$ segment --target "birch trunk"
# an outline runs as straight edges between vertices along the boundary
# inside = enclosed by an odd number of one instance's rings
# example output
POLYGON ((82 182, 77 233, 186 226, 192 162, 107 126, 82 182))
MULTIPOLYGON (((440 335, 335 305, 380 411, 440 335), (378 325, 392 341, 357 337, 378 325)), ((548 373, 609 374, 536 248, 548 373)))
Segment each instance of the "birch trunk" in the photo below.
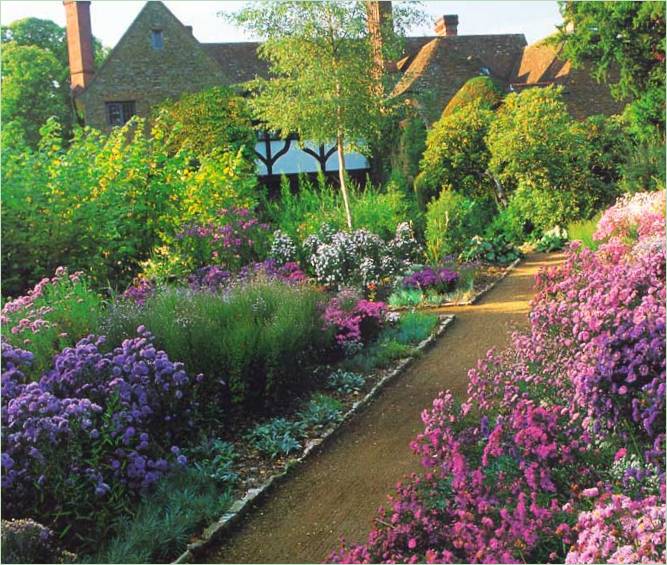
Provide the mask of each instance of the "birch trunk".
POLYGON ((347 188, 345 180, 345 162, 344 149, 343 136, 339 133, 337 137, 337 146, 339 170, 339 174, 340 186, 343 198, 345 210, 347 226, 350 231, 352 230, 352 219, 347 188))

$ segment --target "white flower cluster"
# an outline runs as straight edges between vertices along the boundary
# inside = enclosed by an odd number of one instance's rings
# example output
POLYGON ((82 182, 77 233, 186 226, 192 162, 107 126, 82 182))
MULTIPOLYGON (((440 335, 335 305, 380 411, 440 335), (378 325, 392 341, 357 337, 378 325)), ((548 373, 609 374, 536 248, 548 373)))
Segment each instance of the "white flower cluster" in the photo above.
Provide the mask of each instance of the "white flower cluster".
POLYGON ((295 261, 297 257, 297 246, 288 234, 280 230, 276 230, 273 234, 273 239, 269 253, 269 257, 275 260, 280 265, 290 262, 295 261))
POLYGON ((417 240, 411 222, 402 222, 397 225, 394 239, 388 243, 392 255, 399 264, 402 271, 414 263, 419 263, 423 256, 424 250, 417 240))
POLYGON ((395 238, 387 244, 378 236, 365 229, 361 229, 350 232, 334 232, 329 225, 323 225, 318 234, 309 236, 304 242, 303 246, 308 255, 310 264, 319 282, 333 288, 354 285, 366 286, 372 283, 379 283, 383 277, 390 277, 396 274, 419 257, 422 251, 414 236, 411 226, 407 223, 403 223, 398 226, 395 238))

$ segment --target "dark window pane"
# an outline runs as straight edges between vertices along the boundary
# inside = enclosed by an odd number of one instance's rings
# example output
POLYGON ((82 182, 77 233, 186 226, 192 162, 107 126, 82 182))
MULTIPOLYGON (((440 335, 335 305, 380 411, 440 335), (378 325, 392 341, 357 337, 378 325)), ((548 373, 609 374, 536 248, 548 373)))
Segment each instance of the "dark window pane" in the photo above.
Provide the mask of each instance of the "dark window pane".
POLYGON ((122 126, 136 113, 135 108, 135 101, 125 101, 123 102, 107 102, 106 106, 108 122, 110 126, 122 126))
POLYGON ((151 36, 151 44, 153 49, 158 50, 163 49, 163 34, 161 30, 153 30, 151 36))

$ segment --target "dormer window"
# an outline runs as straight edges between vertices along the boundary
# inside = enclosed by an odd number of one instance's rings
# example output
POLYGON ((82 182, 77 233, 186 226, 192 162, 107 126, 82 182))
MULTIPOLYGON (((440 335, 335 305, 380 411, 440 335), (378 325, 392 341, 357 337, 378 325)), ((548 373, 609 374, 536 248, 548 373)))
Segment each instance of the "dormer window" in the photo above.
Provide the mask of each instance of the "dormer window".
POLYGON ((162 30, 152 30, 151 35, 151 45, 154 50, 160 50, 163 48, 164 44, 163 38, 163 34, 162 30))

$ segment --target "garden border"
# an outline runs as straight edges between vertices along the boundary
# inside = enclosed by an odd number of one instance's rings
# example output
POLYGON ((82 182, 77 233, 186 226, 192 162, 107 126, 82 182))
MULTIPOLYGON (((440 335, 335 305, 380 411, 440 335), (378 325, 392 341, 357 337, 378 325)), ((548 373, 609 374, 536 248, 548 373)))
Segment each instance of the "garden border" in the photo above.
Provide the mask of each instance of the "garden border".
POLYGON ((401 374, 418 358, 419 354, 434 344, 436 340, 442 336, 455 319, 455 315, 441 314, 437 330, 418 344, 415 348, 414 354, 407 358, 400 360, 394 368, 378 381, 368 393, 360 400, 354 403, 335 426, 327 430, 321 437, 310 440, 307 444, 301 456, 288 463, 284 471, 271 476, 263 484, 256 488, 249 489, 243 497, 234 501, 227 511, 215 522, 204 529, 200 539, 188 545, 186 550, 172 564, 190 563, 194 557, 207 549, 244 516, 251 508, 253 504, 257 502, 282 480, 286 478, 293 468, 304 462, 308 456, 320 450, 328 439, 337 433, 347 421, 373 401, 387 384, 401 374))
POLYGON ((393 312, 401 312, 413 310, 430 310, 453 307, 468 306, 476 304, 482 297, 496 286, 500 282, 510 274, 523 259, 523 257, 519 257, 509 264, 498 278, 481 289, 467 301, 461 302, 453 302, 436 305, 428 304, 413 306, 389 307, 389 310, 393 312))

